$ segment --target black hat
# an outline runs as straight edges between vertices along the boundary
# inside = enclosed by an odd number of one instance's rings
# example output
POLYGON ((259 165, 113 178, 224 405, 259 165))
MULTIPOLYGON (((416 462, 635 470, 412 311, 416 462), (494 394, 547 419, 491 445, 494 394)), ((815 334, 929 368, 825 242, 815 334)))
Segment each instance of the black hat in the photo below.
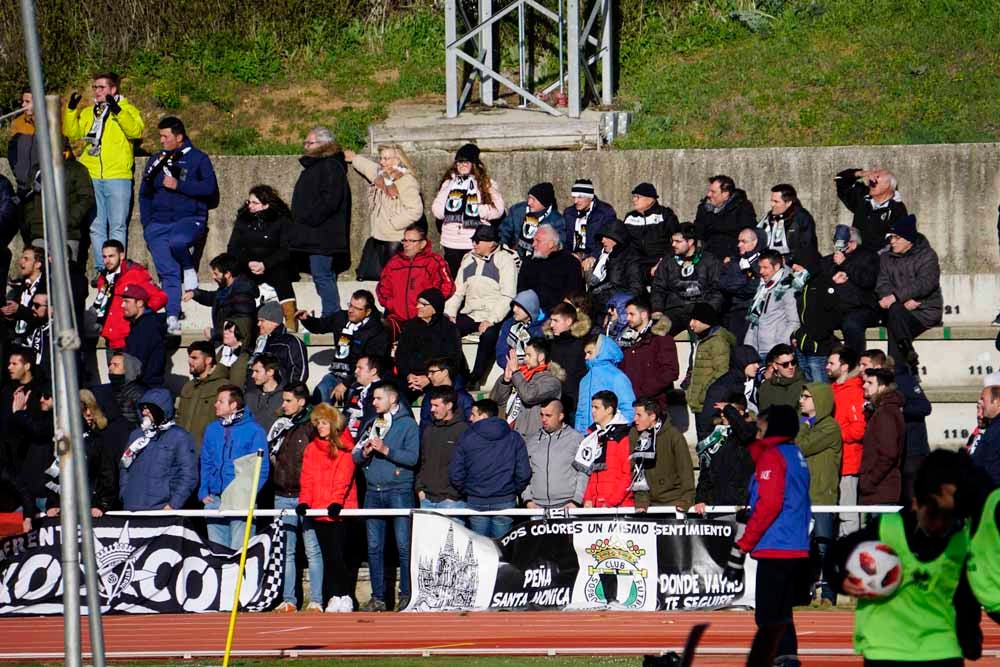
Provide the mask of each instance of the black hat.
POLYGON ((553 184, 549 182, 544 182, 534 185, 529 189, 528 194, 536 199, 546 208, 555 207, 556 203, 555 193, 553 184))
POLYGON ((719 314, 711 304, 703 302, 698 302, 693 307, 691 315, 691 319, 697 320, 711 327, 719 324, 719 314))
POLYGON ((887 235, 895 235, 905 239, 911 243, 915 241, 917 237, 917 228, 916 230, 917 221, 916 216, 911 213, 893 222, 888 231, 887 235))
POLYGON ((615 241, 620 245, 628 242, 630 238, 629 232, 624 224, 618 220, 614 220, 610 224, 606 224, 596 236, 599 243, 603 238, 609 238, 615 241))
POLYGON ((441 291, 436 288, 430 288, 420 292, 417 299, 425 299, 434 309, 436 314, 440 314, 444 312, 445 299, 441 291))
POLYGON ((492 242, 498 242, 498 237, 496 229, 490 224, 481 224, 476 227, 475 231, 472 237, 473 242, 483 241, 492 242))
POLYGON ((476 164, 480 164, 480 149, 475 144, 467 143, 459 148, 455 156, 455 162, 466 161, 476 164))
POLYGON ((799 431, 799 416, 794 408, 788 405, 779 404, 771 406, 760 415, 767 421, 767 429, 764 437, 781 437, 790 439, 794 439, 797 435, 799 431))
POLYGON ((646 182, 643 182, 634 187, 632 191, 632 195, 638 195, 658 199, 659 197, 655 187, 651 184, 646 182))

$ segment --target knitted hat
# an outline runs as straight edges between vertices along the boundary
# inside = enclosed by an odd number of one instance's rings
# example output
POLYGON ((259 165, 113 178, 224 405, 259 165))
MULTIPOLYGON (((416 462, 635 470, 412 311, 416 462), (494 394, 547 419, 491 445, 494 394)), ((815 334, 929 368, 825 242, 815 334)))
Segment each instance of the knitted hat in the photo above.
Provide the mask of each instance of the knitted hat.
POLYGON ((691 315, 691 319, 699 321, 711 327, 719 324, 719 315, 715 308, 710 304, 703 302, 698 302, 693 307, 691 315))
POLYGON ((480 149, 475 144, 467 143, 460 147, 456 153, 455 158, 455 162, 467 161, 476 164, 480 164, 480 149))
POLYGON ((534 185, 529 189, 528 194, 536 199, 546 208, 555 207, 556 203, 554 188, 553 184, 549 182, 544 182, 534 185))
POLYGON ((799 416, 794 408, 787 405, 778 404, 773 405, 763 412, 761 416, 767 421, 767 429, 765 433, 765 437, 782 437, 791 440, 795 438, 799 431, 799 416))
POLYGON ((631 194, 649 197, 655 199, 659 198, 656 188, 651 183, 643 182, 634 187, 631 194))
POLYGON ((280 324, 284 322, 284 319, 281 304, 277 301, 272 300, 264 303, 258 310, 258 319, 272 322, 280 324))
POLYGON ((576 197, 593 199, 595 196, 594 188, 591 179, 581 179, 576 180, 571 189, 571 196, 575 198, 576 197))
POLYGON ((915 215, 910 214, 896 221, 891 225, 887 235, 895 235, 905 239, 911 243, 915 241, 917 236, 917 220, 915 215))
POLYGON ((434 309, 435 313, 443 313, 444 309, 445 299, 441 291, 436 288, 430 288, 419 293, 418 298, 427 301, 434 309))
POLYGON ((129 298, 146 302, 149 300, 149 294, 147 290, 140 285, 134 283, 126 285, 122 293, 122 298, 129 298))
POLYGON ((492 242, 497 242, 498 240, 497 230, 490 224, 482 224, 477 226, 472 238, 473 242, 485 241, 492 242))

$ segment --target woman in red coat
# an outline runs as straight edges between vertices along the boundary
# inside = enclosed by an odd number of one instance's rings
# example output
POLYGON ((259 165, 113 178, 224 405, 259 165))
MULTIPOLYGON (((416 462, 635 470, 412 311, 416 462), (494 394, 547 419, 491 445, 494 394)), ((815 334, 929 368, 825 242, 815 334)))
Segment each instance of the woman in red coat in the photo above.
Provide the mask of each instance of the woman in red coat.
POLYGON ((314 517, 314 525, 324 560, 322 586, 326 612, 349 612, 354 610, 354 580, 348 560, 347 545, 350 534, 348 523, 339 517, 341 509, 358 509, 357 491, 355 483, 355 467, 351 454, 355 442, 346 427, 346 420, 338 410, 323 402, 313 408, 311 420, 318 434, 307 446, 303 455, 298 512, 303 515, 307 509, 326 509, 327 516, 314 517))
POLYGON ((588 467, 590 475, 584 496, 584 507, 634 507, 634 497, 632 486, 632 466, 628 436, 630 426, 618 410, 618 398, 613 392, 602 390, 593 395, 591 403, 591 414, 594 422, 586 438, 582 441, 575 466, 579 469, 588 467))

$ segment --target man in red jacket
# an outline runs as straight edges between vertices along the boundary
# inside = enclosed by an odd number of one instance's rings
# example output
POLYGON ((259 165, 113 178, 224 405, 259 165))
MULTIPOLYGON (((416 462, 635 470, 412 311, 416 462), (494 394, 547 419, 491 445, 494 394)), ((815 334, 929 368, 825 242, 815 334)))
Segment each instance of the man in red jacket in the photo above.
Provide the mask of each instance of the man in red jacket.
POLYGON ((376 290, 378 299, 385 309, 385 325, 394 341, 404 322, 417 317, 417 298, 422 291, 432 288, 439 289, 446 300, 454 294, 455 286, 446 262, 442 256, 432 251, 426 237, 426 230, 414 223, 404 231, 401 250, 391 258, 382 271, 376 290))
POLYGON ((103 244, 102 253, 104 268, 98 277, 96 298, 90 309, 90 313, 98 323, 102 324, 101 335, 106 339, 108 348, 112 350, 123 349, 132 325, 122 312, 122 295, 127 285, 139 285, 148 293, 149 299, 145 305, 154 312, 164 307, 167 301, 167 294, 154 284, 148 271, 144 266, 125 259, 125 249, 122 243, 116 239, 109 239, 103 244))
POLYGON ((593 395, 591 403, 591 415, 594 421, 588 434, 581 443, 573 465, 578 471, 589 473, 589 479, 584 495, 584 507, 634 507, 634 496, 632 489, 632 467, 628 437, 630 425, 618 409, 618 399, 614 392, 602 390, 593 395))
POLYGON ((903 395, 896 389, 894 371, 884 368, 870 368, 865 371, 864 384, 865 397, 868 401, 868 420, 863 443, 863 452, 859 482, 859 504, 868 505, 886 504, 893 505, 899 502, 902 484, 902 464, 905 453, 905 425, 902 411, 904 403, 903 395))
MULTIPOLYGON (((840 488, 840 505, 856 505, 858 500, 858 482, 866 424, 864 409, 865 400, 858 352, 842 346, 833 349, 827 360, 826 371, 831 380, 835 406, 834 417, 840 427, 843 441, 840 488)), ((843 513, 840 517, 840 537, 860 530, 860 515, 843 513)))

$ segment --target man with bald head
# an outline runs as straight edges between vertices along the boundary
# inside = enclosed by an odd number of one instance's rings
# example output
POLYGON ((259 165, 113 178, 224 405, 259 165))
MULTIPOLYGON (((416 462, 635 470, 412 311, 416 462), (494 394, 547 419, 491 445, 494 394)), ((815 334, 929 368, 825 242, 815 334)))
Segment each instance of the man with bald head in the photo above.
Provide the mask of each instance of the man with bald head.
POLYGON ((528 508, 567 508, 581 506, 589 475, 576 470, 572 464, 584 435, 565 424, 563 402, 558 399, 552 399, 541 404, 540 413, 542 428, 525 438, 532 474, 530 483, 522 494, 522 498, 528 508))
POLYGON ((564 248, 559 231, 550 225, 542 224, 538 228, 533 241, 533 257, 524 260, 518 278, 517 291, 534 290, 539 297, 541 308, 546 312, 569 296, 584 292, 584 282, 580 261, 570 252, 564 248))
POLYGON ((853 213, 852 226, 860 229, 862 245, 872 250, 878 250, 886 245, 885 237, 893 223, 907 215, 907 210, 898 193, 896 176, 891 171, 881 168, 867 169, 849 168, 838 173, 835 179, 838 196, 847 209, 853 213))

